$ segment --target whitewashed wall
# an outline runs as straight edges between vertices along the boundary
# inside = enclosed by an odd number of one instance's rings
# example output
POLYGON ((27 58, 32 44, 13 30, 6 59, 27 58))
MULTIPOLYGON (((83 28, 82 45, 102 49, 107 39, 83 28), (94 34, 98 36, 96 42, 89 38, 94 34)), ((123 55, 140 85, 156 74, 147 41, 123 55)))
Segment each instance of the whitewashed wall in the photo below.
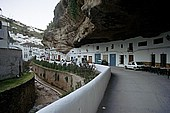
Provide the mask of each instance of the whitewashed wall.
POLYGON ((110 78, 111 74, 111 72, 110 67, 106 66, 98 65, 96 65, 97 70, 101 71, 101 73, 94 79, 90 82, 80 88, 68 95, 64 97, 42 109, 37 112, 38 113, 96 113, 99 105, 102 99, 106 88, 110 78))
POLYGON ((104 43, 99 43, 84 45, 77 49, 80 50, 81 50, 81 52, 76 52, 76 49, 73 54, 73 55, 70 54, 70 57, 71 56, 76 55, 73 57, 76 57, 77 53, 82 57, 85 55, 89 56, 90 54, 92 57, 92 62, 95 62, 95 54, 101 54, 101 59, 103 59, 103 55, 108 55, 108 63, 110 63, 110 54, 116 54, 116 66, 123 67, 124 67, 124 65, 128 64, 129 60, 129 55, 134 55, 134 60, 137 61, 147 62, 151 62, 151 54, 155 54, 155 61, 156 63, 160 63, 160 54, 164 53, 167 54, 167 63, 170 63, 170 39, 167 39, 167 35, 168 36, 170 37, 170 31, 162 33, 160 35, 153 37, 143 37, 141 36, 130 38, 126 40, 113 41, 104 43), (155 44, 154 43, 154 39, 158 39, 159 38, 163 38, 163 43, 155 44), (129 43, 133 43, 133 52, 128 52, 127 50, 129 46, 129 43), (138 42, 148 41, 147 42, 147 46, 138 46, 138 42), (124 55, 124 64, 120 64, 120 55, 124 55), (112 49, 111 50, 111 45, 114 44, 114 48, 112 49), (99 50, 96 50, 96 46, 99 46, 99 50), (123 48, 121 48, 121 44, 123 44, 123 48), (108 47, 108 51, 106 51, 106 47, 108 47), (85 50, 88 49, 88 52, 85 50))

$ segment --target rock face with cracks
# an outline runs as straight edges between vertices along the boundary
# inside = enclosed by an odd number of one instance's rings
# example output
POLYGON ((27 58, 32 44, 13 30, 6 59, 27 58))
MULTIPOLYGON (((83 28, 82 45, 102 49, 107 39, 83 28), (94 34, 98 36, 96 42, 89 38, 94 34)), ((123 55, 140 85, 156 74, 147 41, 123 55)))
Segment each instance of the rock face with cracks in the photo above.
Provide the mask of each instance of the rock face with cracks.
POLYGON ((49 25, 46 30, 44 34, 43 43, 48 46, 53 46, 59 51, 66 53, 73 47, 78 47, 84 44, 102 42, 106 42, 116 40, 123 40, 129 38, 136 37, 134 36, 152 37, 157 35, 161 33, 161 32, 165 32, 170 30, 170 17, 168 16, 169 12, 168 5, 167 1, 137 0, 129 0, 131 1, 123 0, 61 0, 55 8, 53 21, 49 25))

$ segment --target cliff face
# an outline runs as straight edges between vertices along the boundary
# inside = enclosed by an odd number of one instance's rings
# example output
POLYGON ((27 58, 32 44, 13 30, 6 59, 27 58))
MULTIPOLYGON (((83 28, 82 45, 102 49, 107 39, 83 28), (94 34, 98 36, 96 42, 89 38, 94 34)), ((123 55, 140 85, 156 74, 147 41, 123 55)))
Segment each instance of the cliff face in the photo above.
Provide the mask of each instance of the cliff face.
POLYGON ((162 32, 170 30, 170 17, 168 17, 168 5, 165 1, 161 1, 141 0, 137 0, 139 1, 133 0, 129 1, 125 0, 61 0, 59 4, 55 7, 54 14, 53 22, 50 24, 45 32, 44 37, 43 43, 48 46, 52 46, 56 47, 60 51, 66 53, 73 47, 77 47, 83 44, 109 41, 116 40, 121 40, 132 37, 142 35, 140 36, 148 37, 152 36, 157 35, 162 32))

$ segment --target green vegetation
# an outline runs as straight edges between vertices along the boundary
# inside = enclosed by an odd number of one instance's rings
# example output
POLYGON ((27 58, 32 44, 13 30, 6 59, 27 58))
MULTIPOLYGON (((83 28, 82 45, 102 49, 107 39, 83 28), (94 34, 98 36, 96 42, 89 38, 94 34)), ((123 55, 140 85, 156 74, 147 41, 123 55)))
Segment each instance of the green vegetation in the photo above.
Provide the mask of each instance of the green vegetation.
POLYGON ((8 90, 9 90, 22 84, 25 83, 30 80, 34 77, 34 74, 32 73, 24 73, 21 77, 17 78, 8 79, 3 81, 0 81, 0 93, 5 91, 8 90))
POLYGON ((64 65, 53 63, 55 64, 51 63, 50 63, 46 61, 42 61, 34 60, 33 62, 44 67, 45 67, 61 71, 63 71, 75 74, 84 78, 85 78, 85 83, 87 83, 97 76, 99 73, 99 72, 95 70, 89 66, 90 67, 82 67, 84 66, 79 67, 76 65, 70 64, 67 66, 68 65, 64 65))
POLYGON ((78 11, 78 7, 77 0, 69 0, 69 12, 70 14, 73 18, 75 21, 77 19, 78 11))

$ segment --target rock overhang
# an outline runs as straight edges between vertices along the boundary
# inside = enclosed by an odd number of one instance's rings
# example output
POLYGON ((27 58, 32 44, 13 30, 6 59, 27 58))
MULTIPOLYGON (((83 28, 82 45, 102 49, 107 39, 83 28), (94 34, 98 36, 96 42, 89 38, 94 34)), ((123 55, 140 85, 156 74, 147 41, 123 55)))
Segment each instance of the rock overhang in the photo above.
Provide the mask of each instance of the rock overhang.
POLYGON ((43 42, 47 45, 56 47, 57 50, 66 53, 73 47, 80 47, 81 45, 93 43, 103 42, 107 42, 117 40, 123 40, 134 37, 139 36, 147 37, 151 37, 155 36, 159 34, 170 30, 170 21, 169 23, 170 18, 168 15, 168 3, 165 1, 137 0, 139 1, 133 0, 130 1, 124 0, 70 0, 61 0, 59 4, 56 7, 54 11, 54 18, 52 24, 54 25, 47 29, 45 33, 43 42))

